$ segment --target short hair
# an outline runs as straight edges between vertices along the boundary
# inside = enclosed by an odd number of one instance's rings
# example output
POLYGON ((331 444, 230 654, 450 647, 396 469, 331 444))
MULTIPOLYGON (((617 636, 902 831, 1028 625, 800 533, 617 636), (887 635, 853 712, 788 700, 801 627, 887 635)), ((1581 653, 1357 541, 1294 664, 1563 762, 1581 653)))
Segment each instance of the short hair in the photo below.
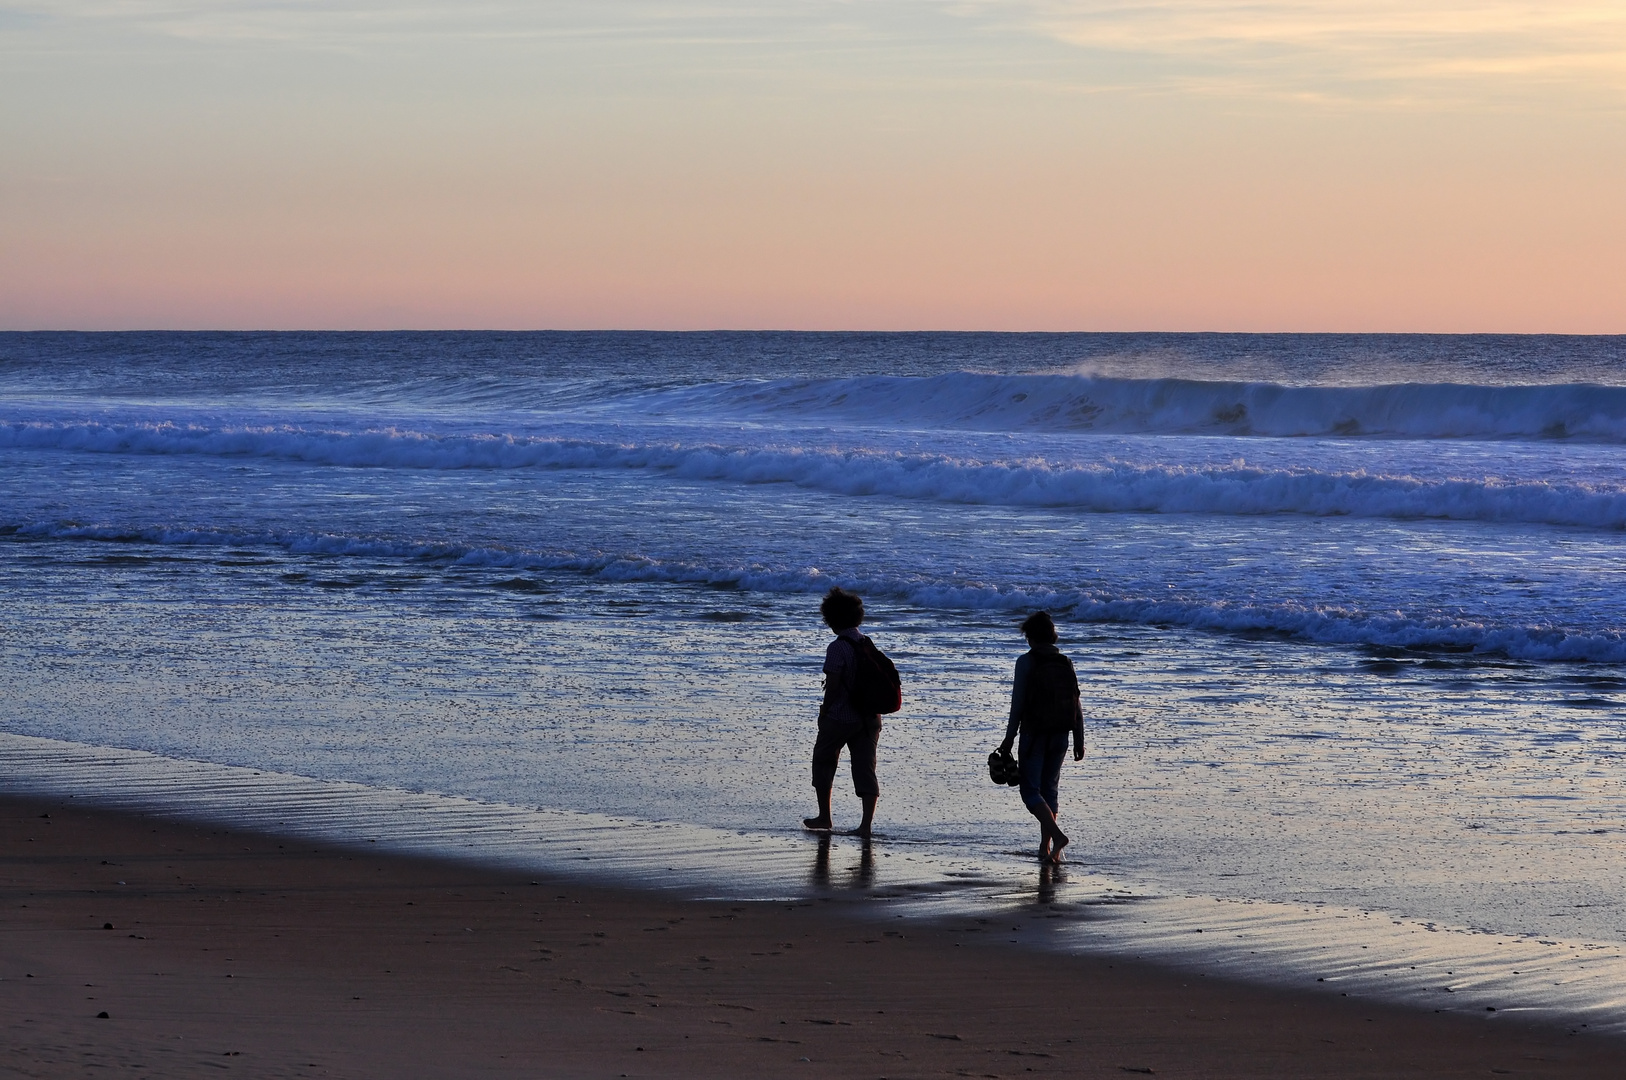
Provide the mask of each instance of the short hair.
POLYGON ((837 586, 830 589, 821 602, 820 611, 825 622, 833 630, 838 631, 859 626, 864 618, 864 606, 861 596, 837 586))
POLYGON ((1058 641, 1057 629, 1050 615, 1045 611, 1039 611, 1025 618, 1020 627, 1021 631, 1031 645, 1054 644, 1058 641))

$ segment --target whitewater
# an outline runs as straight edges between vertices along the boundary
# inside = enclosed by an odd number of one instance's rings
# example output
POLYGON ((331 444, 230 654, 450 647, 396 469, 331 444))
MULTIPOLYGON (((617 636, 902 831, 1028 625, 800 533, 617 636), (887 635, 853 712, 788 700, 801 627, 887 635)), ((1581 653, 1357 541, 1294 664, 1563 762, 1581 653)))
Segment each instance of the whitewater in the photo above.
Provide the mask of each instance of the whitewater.
POLYGON ((931 857, 1015 867, 1032 826, 1016 799, 987 783, 982 760, 998 737, 1024 613, 1052 611, 1084 682, 1092 755, 1063 778, 1063 801, 1086 872, 1150 893, 1370 912, 1474 931, 1616 948, 1626 933, 1626 338, 1221 335, 465 334, 0 334, 0 668, 9 690, 0 733, 330 783, 776 838, 795 847, 824 641, 816 598, 835 583, 866 595, 872 633, 906 674, 906 706, 882 736, 883 844, 931 857))

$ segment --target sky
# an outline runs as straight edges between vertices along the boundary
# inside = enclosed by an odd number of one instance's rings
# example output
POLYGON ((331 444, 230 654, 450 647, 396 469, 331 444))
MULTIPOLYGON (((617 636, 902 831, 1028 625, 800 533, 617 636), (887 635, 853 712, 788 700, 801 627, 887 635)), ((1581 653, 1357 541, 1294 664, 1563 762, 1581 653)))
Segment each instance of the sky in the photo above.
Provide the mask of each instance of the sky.
POLYGON ((1548 332, 1626 333, 1626 0, 1254 0, 863 0, 432 2, 397 0, 0 0, 0 328, 675 328, 1548 332))

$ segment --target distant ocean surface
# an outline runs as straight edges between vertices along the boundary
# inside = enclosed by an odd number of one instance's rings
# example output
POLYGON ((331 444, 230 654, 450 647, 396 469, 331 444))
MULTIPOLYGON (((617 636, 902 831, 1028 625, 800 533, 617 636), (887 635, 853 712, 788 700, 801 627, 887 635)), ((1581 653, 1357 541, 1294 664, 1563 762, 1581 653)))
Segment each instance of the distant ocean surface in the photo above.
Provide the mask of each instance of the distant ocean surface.
MULTIPOLYGON (((1079 864, 1177 893, 1340 905, 1514 934, 1626 942, 1626 338, 1428 336, 526 333, 272 334, 0 334, 0 669, 3 731, 417 791, 786 835, 812 807, 806 772, 825 640, 816 600, 833 583, 865 594, 871 632, 904 671, 906 706, 882 734, 882 844, 1013 858, 1037 833, 1013 793, 988 784, 983 759, 1000 737, 1023 614, 1050 609, 1083 678, 1092 756, 1063 775, 1063 815, 1079 864)), ((843 775, 837 813, 857 814, 843 775)))

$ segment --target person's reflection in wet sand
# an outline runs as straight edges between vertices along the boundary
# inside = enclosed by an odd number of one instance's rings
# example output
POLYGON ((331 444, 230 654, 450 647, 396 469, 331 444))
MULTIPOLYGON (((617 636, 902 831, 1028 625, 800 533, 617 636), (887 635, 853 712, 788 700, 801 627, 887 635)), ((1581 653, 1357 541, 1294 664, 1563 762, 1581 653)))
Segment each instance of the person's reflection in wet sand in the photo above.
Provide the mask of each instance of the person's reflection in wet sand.
POLYGON ((818 836, 815 857, 809 876, 810 884, 819 889, 828 889, 831 883, 830 878, 830 858, 831 838, 829 834, 822 834, 818 836))
POLYGON ((875 868, 872 844, 868 837, 862 839, 859 864, 851 868, 849 887, 863 889, 868 889, 873 884, 875 868))
POLYGON ((1041 863, 1038 883, 1037 902, 1041 905, 1050 905, 1055 902, 1057 886, 1065 885, 1067 881, 1065 869, 1059 864, 1041 863))
POLYGON ((849 868, 846 881, 838 883, 832 880, 830 861, 831 853, 831 839, 828 834, 818 838, 814 861, 809 873, 809 881, 815 888, 826 889, 836 887, 866 889, 873 884, 875 865, 872 843, 866 838, 861 843, 858 862, 849 868))

